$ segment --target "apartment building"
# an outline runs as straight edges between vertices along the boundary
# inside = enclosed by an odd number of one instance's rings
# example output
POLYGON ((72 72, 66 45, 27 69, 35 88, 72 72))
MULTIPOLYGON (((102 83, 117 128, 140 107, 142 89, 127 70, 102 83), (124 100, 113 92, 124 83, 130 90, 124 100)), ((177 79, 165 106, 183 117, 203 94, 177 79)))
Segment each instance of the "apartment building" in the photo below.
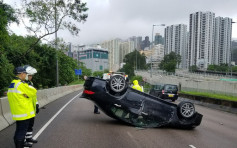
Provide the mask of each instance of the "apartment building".
POLYGON ((187 68, 187 48, 187 25, 182 24, 179 24, 175 25, 167 26, 165 29, 165 41, 164 45, 165 55, 170 53, 171 52, 175 52, 175 53, 180 55, 181 57, 181 61, 180 65, 177 65, 177 67, 185 69, 187 68))
POLYGON ((195 65, 202 69, 207 69, 208 65, 214 63, 214 50, 215 24, 215 14, 211 12, 198 12, 190 14, 189 27, 189 36, 188 57, 188 65, 190 66, 195 65))

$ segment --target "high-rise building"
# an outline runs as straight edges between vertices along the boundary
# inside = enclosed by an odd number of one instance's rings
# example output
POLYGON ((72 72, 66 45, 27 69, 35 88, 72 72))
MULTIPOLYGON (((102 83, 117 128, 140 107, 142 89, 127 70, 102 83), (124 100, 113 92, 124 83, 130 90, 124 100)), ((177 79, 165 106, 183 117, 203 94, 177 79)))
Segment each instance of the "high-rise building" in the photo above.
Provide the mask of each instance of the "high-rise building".
POLYGON ((142 46, 141 48, 142 42, 142 38, 143 37, 139 36, 135 39, 137 40, 137 47, 135 47, 135 49, 140 50, 142 50, 142 46))
POLYGON ((207 69, 207 68, 209 64, 213 64, 214 58, 213 54, 214 46, 214 42, 215 28, 214 30, 215 24, 215 14, 211 12, 198 12, 190 14, 189 32, 189 36, 188 59, 188 65, 190 66, 195 65, 200 68, 203 69, 207 69))
POLYGON ((160 64, 164 57, 164 45, 160 44, 155 45, 151 50, 144 50, 140 51, 140 54, 144 54, 147 57, 146 60, 147 63, 151 63, 152 65, 152 69, 158 69, 159 64, 160 64))
POLYGON ((133 52, 135 50, 134 41, 129 40, 129 41, 120 42, 120 53, 119 58, 120 58, 119 62, 120 64, 123 63, 123 60, 126 54, 127 55, 129 53, 133 52))
POLYGON ((130 46, 134 46, 134 49, 139 50, 140 50, 140 45, 142 41, 142 37, 138 37, 134 36, 132 37, 131 38, 130 36, 129 41, 131 41, 131 43, 135 44, 130 46))
POLYGON ((150 43, 148 35, 147 37, 146 35, 145 40, 142 41, 142 46, 141 47, 143 51, 145 48, 150 46, 150 43))
POLYGON ((179 54, 181 57, 181 61, 180 65, 177 65, 178 67, 186 69, 187 67, 187 25, 181 24, 177 24, 179 25, 175 25, 167 26, 165 29, 165 46, 164 44, 165 55, 168 54, 173 51, 174 52, 177 54, 179 54))
POLYGON ((223 63, 224 64, 229 64, 231 60, 231 45, 232 27, 232 19, 227 17, 223 18, 224 17, 216 17, 215 20, 215 33, 214 56, 214 63, 215 65, 219 65, 223 63))
POLYGON ((160 44, 164 45, 164 38, 158 33, 156 33, 154 43, 154 45, 160 44))
POLYGON ((108 59, 109 61, 109 70, 113 71, 117 71, 119 69, 120 63, 120 44, 121 40, 119 39, 114 39, 112 40, 103 42, 102 44, 101 42, 101 47, 107 49, 108 49, 109 55, 108 59))

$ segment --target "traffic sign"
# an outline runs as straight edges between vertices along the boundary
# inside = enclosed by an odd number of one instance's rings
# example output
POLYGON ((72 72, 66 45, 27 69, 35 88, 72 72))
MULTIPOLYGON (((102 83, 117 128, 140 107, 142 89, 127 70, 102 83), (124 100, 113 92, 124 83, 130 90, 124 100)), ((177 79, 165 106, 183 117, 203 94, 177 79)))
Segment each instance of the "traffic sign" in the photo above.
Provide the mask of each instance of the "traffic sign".
POLYGON ((82 70, 80 69, 75 69, 75 75, 82 75, 82 70))

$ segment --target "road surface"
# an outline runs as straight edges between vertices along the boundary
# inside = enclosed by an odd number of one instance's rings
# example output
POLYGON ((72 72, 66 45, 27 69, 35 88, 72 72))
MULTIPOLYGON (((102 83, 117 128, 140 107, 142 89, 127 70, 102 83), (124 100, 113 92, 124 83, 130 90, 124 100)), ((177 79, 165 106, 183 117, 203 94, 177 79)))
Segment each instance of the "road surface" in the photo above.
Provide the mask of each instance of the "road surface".
MULTIPOLYGON (((169 128, 139 128, 127 125, 117 121, 109 117, 103 113, 99 114, 93 114, 94 104, 88 100, 78 97, 79 91, 65 96, 45 106, 45 109, 41 109, 39 114, 37 115, 35 123, 34 133, 33 133, 39 142, 32 147, 35 148, 237 148, 237 115, 208 108, 196 105, 196 110, 204 115, 201 125, 192 130, 185 130, 169 128)), ((15 124, 14 124, 0 132, 0 148, 14 148, 13 140, 12 138, 14 134, 15 124)))

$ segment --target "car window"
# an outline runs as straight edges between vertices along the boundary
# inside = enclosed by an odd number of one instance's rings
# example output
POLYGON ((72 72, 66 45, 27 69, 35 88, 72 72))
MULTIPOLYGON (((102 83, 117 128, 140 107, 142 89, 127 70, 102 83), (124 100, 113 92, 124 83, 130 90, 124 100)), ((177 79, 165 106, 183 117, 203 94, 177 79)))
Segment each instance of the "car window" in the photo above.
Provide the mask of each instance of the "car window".
POLYGON ((134 125, 139 127, 140 126, 146 126, 150 125, 151 127, 158 126, 159 124, 159 122, 152 117, 149 116, 145 117, 144 116, 135 114, 127 111, 127 110, 120 108, 112 106, 111 109, 112 113, 117 117, 122 120, 126 122, 134 124, 134 125))
POLYGON ((177 90, 178 89, 176 85, 165 85, 164 89, 167 90, 177 90))
POLYGON ((164 85, 155 85, 154 88, 154 90, 162 90, 163 86, 164 85))

